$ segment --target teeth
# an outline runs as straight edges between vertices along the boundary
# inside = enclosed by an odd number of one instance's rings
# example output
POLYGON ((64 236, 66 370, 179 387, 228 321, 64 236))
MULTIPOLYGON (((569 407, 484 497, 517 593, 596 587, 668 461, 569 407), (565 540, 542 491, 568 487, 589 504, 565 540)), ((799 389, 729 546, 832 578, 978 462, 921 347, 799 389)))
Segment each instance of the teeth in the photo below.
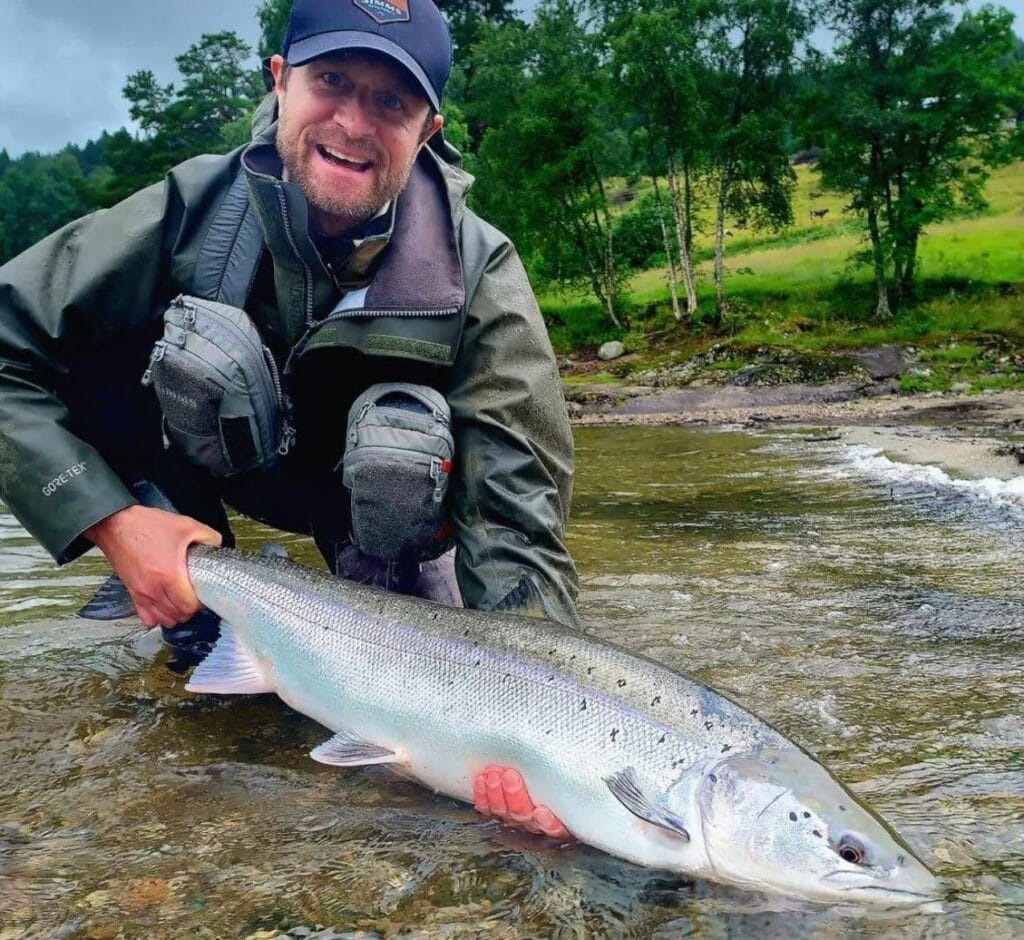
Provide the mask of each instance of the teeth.
POLYGON ((370 161, 349 155, 331 148, 325 145, 321 145, 325 152, 336 159, 340 160, 360 166, 368 166, 370 161))

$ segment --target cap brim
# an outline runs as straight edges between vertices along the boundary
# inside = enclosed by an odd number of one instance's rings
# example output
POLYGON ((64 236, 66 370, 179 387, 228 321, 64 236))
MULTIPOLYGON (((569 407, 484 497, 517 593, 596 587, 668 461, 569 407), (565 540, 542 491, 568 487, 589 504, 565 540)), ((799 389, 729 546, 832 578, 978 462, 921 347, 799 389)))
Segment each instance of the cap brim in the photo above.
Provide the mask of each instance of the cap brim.
POLYGON ((366 49, 387 55, 406 68, 417 81, 434 108, 440 111, 440 101, 422 67, 401 47, 393 41, 381 35, 360 30, 347 30, 323 33, 291 43, 285 58, 291 66, 301 66, 315 59, 333 52, 351 49, 366 49))

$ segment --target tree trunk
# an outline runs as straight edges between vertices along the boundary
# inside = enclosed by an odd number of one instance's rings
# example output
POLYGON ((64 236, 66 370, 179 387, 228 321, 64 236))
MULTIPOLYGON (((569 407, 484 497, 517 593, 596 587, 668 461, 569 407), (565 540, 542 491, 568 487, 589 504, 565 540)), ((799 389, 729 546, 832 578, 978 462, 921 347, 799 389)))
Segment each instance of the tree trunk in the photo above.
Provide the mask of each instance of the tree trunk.
POLYGON ((913 298, 915 290, 914 280, 916 275, 916 256, 919 242, 920 230, 916 229, 909 236, 906 251, 905 266, 902 273, 901 290, 901 296, 908 300, 913 298))
POLYGON ((686 274, 692 289, 692 304, 689 308, 690 316, 697 311, 697 293, 692 259, 693 255, 693 202, 691 169, 688 159, 684 162, 683 175, 683 182, 684 186, 683 195, 685 254, 687 265, 686 274))
POLYGON ((608 306, 607 308, 610 316, 617 328, 622 328, 615 312, 615 300, 618 293, 613 248, 613 232, 610 224, 607 224, 607 244, 605 258, 605 278, 607 290, 608 306))
POLYGON ((878 297, 876 311, 876 317, 880 320, 889 320, 891 316, 886 279, 885 261, 878 221, 877 205, 873 196, 868 203, 868 223, 872 246, 873 263, 878 297))
POLYGON ((604 276, 606 288, 606 308, 610 317, 617 328, 621 329, 622 325, 616 315, 615 306, 619 294, 613 242, 613 228, 607 195, 601 175, 595 163, 593 167, 593 177, 601 197, 600 207, 602 211, 599 218, 595 210, 595 219, 599 233, 603 227, 606 237, 604 248, 604 276))
POLYGON ((729 183, 727 170, 723 170, 720 179, 716 210, 714 276, 716 292, 716 306, 720 319, 725 303, 724 280, 724 229, 725 209, 729 183))
POLYGON ((679 253, 680 269, 682 274, 687 301, 687 313, 692 317, 697 308, 697 298, 691 257, 686 235, 686 223, 683 206, 680 197, 678 179, 674 159, 669 156, 667 178, 675 222, 679 253))
POLYGON ((682 315, 679 303, 676 272, 675 258, 671 248, 670 241, 662 212, 662 205, 657 175, 652 175, 652 180, 654 187, 656 209, 658 213, 668 267, 671 300, 673 313, 676 320, 681 321, 682 315))
POLYGON ((873 142, 871 147, 870 164, 871 173, 870 184, 871 188, 867 201, 867 213, 869 230, 872 246, 872 254, 878 298, 876 309, 876 317, 880 320, 891 320, 891 311, 886 280, 885 260, 878 215, 879 193, 882 187, 882 174, 880 149, 877 142, 873 142))

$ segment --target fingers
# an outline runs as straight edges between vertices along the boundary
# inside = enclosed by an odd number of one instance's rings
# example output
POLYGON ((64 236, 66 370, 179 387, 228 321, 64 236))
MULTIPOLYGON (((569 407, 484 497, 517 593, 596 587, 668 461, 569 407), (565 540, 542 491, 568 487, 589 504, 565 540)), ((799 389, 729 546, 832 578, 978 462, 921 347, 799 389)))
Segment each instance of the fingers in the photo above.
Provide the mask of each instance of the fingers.
POLYGON ((502 818, 509 815, 502 783, 502 774, 500 770, 492 767, 486 774, 487 795, 492 814, 502 818))
POLYGON ((569 832, 547 807, 540 806, 535 809, 533 816, 533 821, 540 831, 549 837, 560 839, 565 839, 571 837, 569 832))
POLYGON ((473 802, 476 810, 486 816, 498 818, 506 824, 524 829, 532 833, 563 840, 572 838, 571 834, 548 807, 534 805, 521 774, 513 768, 490 766, 481 771, 474 779, 473 802))

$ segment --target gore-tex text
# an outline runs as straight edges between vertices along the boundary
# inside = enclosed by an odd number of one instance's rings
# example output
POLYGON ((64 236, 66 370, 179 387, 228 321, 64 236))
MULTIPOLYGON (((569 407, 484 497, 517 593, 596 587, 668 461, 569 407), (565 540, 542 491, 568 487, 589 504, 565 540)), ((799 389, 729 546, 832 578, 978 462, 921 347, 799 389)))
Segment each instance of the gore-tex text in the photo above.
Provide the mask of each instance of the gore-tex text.
POLYGON ((85 472, 87 468, 85 462, 81 462, 69 467, 59 475, 42 487, 42 493, 48 497, 53 495, 57 490, 85 472))

